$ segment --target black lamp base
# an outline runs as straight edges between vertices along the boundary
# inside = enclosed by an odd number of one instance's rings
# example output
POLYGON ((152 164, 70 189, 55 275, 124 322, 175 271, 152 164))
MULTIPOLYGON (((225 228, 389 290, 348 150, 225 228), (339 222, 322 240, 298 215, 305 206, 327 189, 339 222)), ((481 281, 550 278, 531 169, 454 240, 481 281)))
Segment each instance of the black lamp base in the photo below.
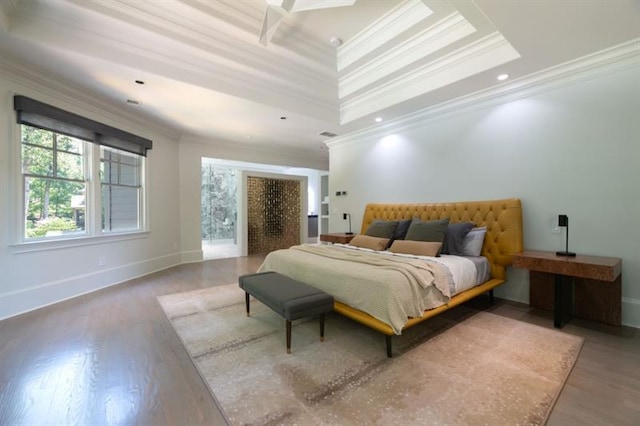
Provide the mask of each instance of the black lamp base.
POLYGON ((353 232, 345 232, 345 235, 353 235, 353 232))
POLYGON ((574 257, 576 256, 576 253, 572 252, 564 251, 557 251, 556 254, 557 256, 574 257))

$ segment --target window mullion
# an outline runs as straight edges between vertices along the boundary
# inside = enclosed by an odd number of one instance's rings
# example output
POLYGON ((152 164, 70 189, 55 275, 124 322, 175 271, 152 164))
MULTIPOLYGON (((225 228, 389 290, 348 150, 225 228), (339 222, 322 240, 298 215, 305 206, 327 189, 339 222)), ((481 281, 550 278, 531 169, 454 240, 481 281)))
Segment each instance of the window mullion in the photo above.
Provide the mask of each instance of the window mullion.
POLYGON ((87 187, 89 192, 87 199, 91 201, 90 205, 91 209, 91 213, 87 212, 87 216, 89 216, 91 221, 90 226, 90 235, 100 235, 101 233, 100 223, 101 201, 100 193, 101 195, 100 162, 100 149, 99 145, 90 143, 92 144, 88 144, 90 153, 90 161, 88 161, 90 168, 88 178, 89 179, 87 187))
POLYGON ((58 155, 57 149, 58 135, 55 133, 53 133, 53 143, 52 152, 53 158, 52 173, 52 177, 57 177, 57 153, 58 155))

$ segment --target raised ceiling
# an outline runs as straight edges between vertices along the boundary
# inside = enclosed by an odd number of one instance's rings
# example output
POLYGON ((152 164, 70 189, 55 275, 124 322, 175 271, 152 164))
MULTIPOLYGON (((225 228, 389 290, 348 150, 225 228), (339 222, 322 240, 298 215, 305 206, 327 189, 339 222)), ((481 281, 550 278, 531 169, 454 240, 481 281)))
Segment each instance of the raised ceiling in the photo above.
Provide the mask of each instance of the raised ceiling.
POLYGON ((139 118, 154 121, 185 138, 206 143, 229 143, 262 149, 279 150, 326 159, 323 131, 342 135, 374 124, 375 116, 388 120, 502 84, 495 77, 508 72, 513 80, 640 37, 640 2, 633 0, 600 1, 476 0, 323 0, 157 0, 0 0, 0 52, 3 69, 41 74, 139 118), (340 47, 329 42, 332 38, 342 40, 340 47), (138 101, 139 105, 126 104, 128 99, 138 101))

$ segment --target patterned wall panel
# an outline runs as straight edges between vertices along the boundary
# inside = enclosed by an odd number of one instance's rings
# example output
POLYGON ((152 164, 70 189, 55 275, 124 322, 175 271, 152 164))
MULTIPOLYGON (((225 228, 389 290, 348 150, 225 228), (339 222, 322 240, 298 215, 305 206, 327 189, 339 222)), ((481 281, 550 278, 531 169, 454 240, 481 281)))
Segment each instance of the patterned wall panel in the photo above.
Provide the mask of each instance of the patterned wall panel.
POLYGON ((300 244, 300 227, 301 207, 300 182, 296 180, 279 179, 250 176, 247 179, 248 229, 248 255, 266 253, 283 248, 287 248, 293 245, 300 244))

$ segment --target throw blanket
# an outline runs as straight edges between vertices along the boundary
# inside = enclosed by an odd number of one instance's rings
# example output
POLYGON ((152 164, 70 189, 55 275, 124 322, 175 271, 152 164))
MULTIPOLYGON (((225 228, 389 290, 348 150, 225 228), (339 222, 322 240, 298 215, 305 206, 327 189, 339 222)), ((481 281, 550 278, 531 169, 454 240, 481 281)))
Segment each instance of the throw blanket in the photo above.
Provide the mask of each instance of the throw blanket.
POLYGON ((363 252, 337 246, 311 245, 302 245, 272 252, 268 255, 258 271, 274 271, 311 285, 330 294, 338 301, 365 312, 390 325, 396 334, 400 334, 409 317, 421 317, 424 311, 442 305, 450 299, 450 290, 451 278, 445 266, 436 262, 398 257, 384 256, 374 253, 363 252))

